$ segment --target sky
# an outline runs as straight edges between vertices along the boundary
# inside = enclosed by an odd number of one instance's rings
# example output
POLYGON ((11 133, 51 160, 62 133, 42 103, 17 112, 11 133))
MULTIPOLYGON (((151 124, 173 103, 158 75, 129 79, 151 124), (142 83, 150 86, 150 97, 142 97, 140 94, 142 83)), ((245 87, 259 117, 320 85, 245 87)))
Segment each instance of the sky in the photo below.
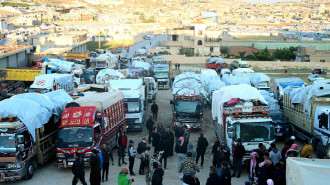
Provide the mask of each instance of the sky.
POLYGON ((295 1, 299 1, 297 0, 240 0, 243 1, 254 3, 260 2, 261 3, 271 3, 282 2, 295 1))

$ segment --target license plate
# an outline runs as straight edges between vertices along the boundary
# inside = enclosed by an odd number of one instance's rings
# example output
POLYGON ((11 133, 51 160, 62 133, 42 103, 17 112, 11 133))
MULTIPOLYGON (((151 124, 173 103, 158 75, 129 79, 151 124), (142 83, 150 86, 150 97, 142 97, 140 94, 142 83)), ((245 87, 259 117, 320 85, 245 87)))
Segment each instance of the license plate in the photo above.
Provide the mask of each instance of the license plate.
POLYGON ((276 136, 283 136, 283 133, 276 133, 276 136))
POLYGON ((73 162, 68 162, 68 165, 71 166, 73 165, 73 162))

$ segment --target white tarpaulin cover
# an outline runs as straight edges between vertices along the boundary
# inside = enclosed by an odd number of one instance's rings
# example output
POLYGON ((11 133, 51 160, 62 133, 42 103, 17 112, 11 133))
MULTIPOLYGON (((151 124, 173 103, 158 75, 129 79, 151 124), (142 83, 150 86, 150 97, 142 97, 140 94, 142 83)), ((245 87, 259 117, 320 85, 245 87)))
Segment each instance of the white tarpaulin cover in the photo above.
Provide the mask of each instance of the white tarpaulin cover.
POLYGON ((99 71, 96 77, 96 83, 100 84, 109 83, 109 80, 116 79, 114 80, 119 79, 124 79, 125 77, 122 73, 113 69, 104 69, 100 71, 99 71))
POLYGON ((271 111, 279 111, 280 107, 277 100, 272 97, 269 93, 268 91, 260 90, 259 90, 261 94, 266 100, 267 101, 270 108, 268 109, 271 111))
POLYGON ((270 80, 270 77, 266 75, 263 73, 255 73, 251 75, 250 80, 252 85, 256 86, 258 83, 263 82, 268 82, 269 84, 270 80))
POLYGON ((136 90, 140 89, 143 84, 143 83, 142 79, 121 79, 119 80, 110 80, 110 89, 113 90, 136 90))
POLYGON ((311 113, 311 101, 312 97, 318 97, 328 95, 330 95, 330 84, 326 84, 319 83, 311 85, 301 88, 295 88, 291 86, 286 87, 284 90, 284 92, 290 96, 291 102, 293 104, 297 103, 302 104, 304 108, 303 110, 304 114, 308 115, 308 117, 311 113))
POLYGON ((217 72, 213 69, 201 69, 201 75, 203 76, 207 75, 205 76, 218 76, 217 72))
POLYGON ((133 61, 132 63, 132 67, 138 68, 136 67, 141 67, 145 70, 150 70, 151 66, 149 63, 145 62, 137 61, 133 61))
POLYGON ((328 159, 311 159, 294 157, 290 157, 285 161, 287 161, 286 166, 286 184, 289 185, 324 185, 329 184, 330 180, 330 174, 329 176, 330 168, 330 160, 328 159))
POLYGON ((46 62, 42 65, 47 65, 51 66, 53 64, 56 66, 58 66, 59 71, 64 72, 70 73, 72 70, 74 66, 74 62, 71 62, 58 59, 50 59, 50 61, 48 62, 46 62))
POLYGON ((197 95, 201 95, 205 98, 207 99, 208 95, 206 91, 205 90, 205 86, 204 81, 201 75, 189 72, 184 72, 176 77, 173 83, 172 90, 172 94, 175 95, 192 94, 197 95))
POLYGON ((268 105, 268 103, 258 90, 258 89, 246 84, 241 84, 239 85, 225 86, 214 92, 212 98, 212 116, 214 120, 217 119, 219 124, 223 124, 222 116, 223 108, 223 104, 234 98, 238 98, 243 100, 246 101, 258 100, 262 103, 268 105))
POLYGON ((42 74, 44 75, 35 76, 35 78, 34 82, 30 87, 30 88, 43 89, 52 89, 52 88, 54 84, 53 83, 54 81, 59 84, 64 85, 72 84, 73 76, 72 74, 42 74))
POLYGON ((62 112, 58 111, 61 109, 63 112, 63 105, 68 102, 73 100, 64 90, 58 90, 42 95, 35 93, 29 93, 18 95, 16 95, 20 97, 13 96, 12 98, 4 100, 0 102, 0 116, 2 117, 13 116, 17 116, 26 126, 34 139, 35 141, 35 129, 42 127, 42 125, 47 123, 52 115, 52 114, 56 114, 61 113, 56 117, 61 117, 62 112), (60 101, 62 100, 66 99, 66 101, 60 101), (64 102, 61 105, 60 102, 64 102), (48 110, 52 108, 54 110, 48 110))
POLYGON ((216 57, 211 57, 211 58, 207 60, 207 63, 214 64, 212 63, 216 64, 220 64, 225 63, 227 62, 222 58, 216 57))
POLYGON ((239 69, 234 69, 232 72, 233 75, 237 76, 246 75, 250 75, 254 74, 254 71, 252 69, 246 68, 237 68, 239 69))
POLYGON ((229 75, 225 75, 221 78, 222 80, 227 86, 229 85, 233 85, 246 84, 250 85, 250 79, 247 77, 243 75, 244 76, 237 76, 229 75))

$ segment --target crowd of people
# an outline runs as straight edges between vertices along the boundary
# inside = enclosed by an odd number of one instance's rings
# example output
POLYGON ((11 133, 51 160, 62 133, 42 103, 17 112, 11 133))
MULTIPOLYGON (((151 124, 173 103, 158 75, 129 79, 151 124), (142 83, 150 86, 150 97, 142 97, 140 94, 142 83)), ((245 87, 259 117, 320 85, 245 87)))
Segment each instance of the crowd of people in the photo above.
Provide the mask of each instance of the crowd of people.
MULTIPOLYGON (((178 175, 184 185, 201 185, 197 175, 204 166, 204 157, 209 143, 202 133, 199 134, 196 149, 190 141, 190 131, 186 125, 179 124, 173 132, 170 127, 165 128, 161 122, 156 123, 152 115, 145 124, 149 132, 149 137, 143 137, 135 149, 135 145, 133 140, 128 141, 124 127, 119 127, 116 137, 118 149, 118 167, 122 164, 127 164, 124 159, 128 157, 129 168, 122 168, 118 176, 118 185, 130 185, 135 179, 128 179, 127 174, 130 173, 131 177, 135 175, 133 168, 137 158, 140 162, 138 175, 145 175, 145 181, 147 185, 163 185, 163 179, 164 173, 168 171, 167 166, 167 158, 173 156, 175 151, 177 154, 177 165, 178 175)), ((295 143, 295 137, 293 136, 287 141, 286 141, 282 150, 277 149, 273 142, 268 149, 261 143, 250 155, 250 161, 248 166, 249 178, 244 184, 272 185, 276 184, 280 185, 285 184, 286 158, 291 157, 305 157, 310 158, 313 152, 313 148, 306 139, 304 142, 304 146, 301 151, 295 143)), ((209 168, 209 176, 205 185, 230 185, 233 177, 240 178, 242 167, 243 157, 247 155, 241 139, 237 139, 232 154, 225 142, 221 143, 216 137, 212 146, 212 153, 213 157, 212 164, 209 168), (233 164, 230 160, 230 156, 233 156, 233 164), (232 174, 230 168, 234 168, 232 174)), ((100 149, 94 148, 90 157, 90 164, 91 170, 89 179, 91 185, 100 185, 100 183, 108 180, 110 162, 114 165, 113 155, 111 150, 105 142, 100 149)), ((75 161, 72 168, 73 177, 72 184, 74 185, 80 182, 85 185, 87 184, 85 180, 84 162, 80 157, 79 153, 74 154, 75 161)))

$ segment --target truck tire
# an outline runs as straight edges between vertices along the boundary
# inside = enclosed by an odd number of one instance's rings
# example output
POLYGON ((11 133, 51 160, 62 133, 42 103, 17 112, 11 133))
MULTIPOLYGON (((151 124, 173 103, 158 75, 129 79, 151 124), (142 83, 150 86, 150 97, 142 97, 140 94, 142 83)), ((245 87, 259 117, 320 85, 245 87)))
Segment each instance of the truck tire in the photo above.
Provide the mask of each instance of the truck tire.
POLYGON ((314 151, 316 151, 317 156, 318 158, 322 158, 323 154, 324 154, 323 150, 323 146, 322 142, 318 139, 313 139, 312 144, 314 151))
POLYGON ((32 178, 34 174, 34 169, 35 171, 34 167, 35 169, 33 162, 34 161, 29 161, 26 174, 25 175, 23 178, 26 180, 28 180, 32 178))

